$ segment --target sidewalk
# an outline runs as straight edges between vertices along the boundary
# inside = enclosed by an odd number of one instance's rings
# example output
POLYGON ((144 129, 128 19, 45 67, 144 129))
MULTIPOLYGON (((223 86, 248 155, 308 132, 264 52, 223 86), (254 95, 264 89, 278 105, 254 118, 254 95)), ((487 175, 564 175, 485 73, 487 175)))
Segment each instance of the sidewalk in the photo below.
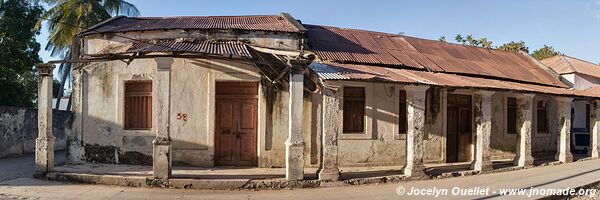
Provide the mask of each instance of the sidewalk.
MULTIPOLYGON (((451 189, 456 186, 461 189, 482 188, 489 188, 489 194, 466 196, 455 196, 451 195, 437 197, 441 199, 471 199, 475 198, 496 199, 526 199, 528 196, 501 196, 493 192, 501 189, 524 188, 545 188, 550 189, 573 188, 600 181, 600 159, 584 161, 554 166, 539 167, 515 171, 453 178, 419 181, 410 181, 391 184, 351 186, 308 189, 251 191, 245 190, 225 191, 203 190, 192 190, 149 188, 141 188, 76 184, 44 181, 28 178, 23 178, 0 182, 0 198, 28 198, 51 199, 61 198, 68 199, 191 199, 368 199, 372 200, 379 199, 422 199, 432 196, 410 196, 405 194, 401 196, 396 193, 398 186, 403 186, 405 193, 412 189, 426 189, 430 188, 445 189, 451 189)), ((539 198, 544 196, 535 195, 530 198, 539 198)))

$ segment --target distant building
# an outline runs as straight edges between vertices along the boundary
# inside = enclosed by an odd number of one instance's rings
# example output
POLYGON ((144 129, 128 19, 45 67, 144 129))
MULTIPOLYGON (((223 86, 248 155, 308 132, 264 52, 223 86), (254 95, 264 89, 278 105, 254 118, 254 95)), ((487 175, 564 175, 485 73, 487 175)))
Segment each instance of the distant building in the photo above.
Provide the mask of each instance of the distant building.
MULTIPOLYGON (((61 110, 66 111, 69 103, 70 96, 66 96, 61 98, 60 107, 59 106, 58 110, 61 110)), ((58 99, 54 98, 53 97, 52 104, 53 109, 57 109, 56 106, 56 102, 57 100, 58 99)))

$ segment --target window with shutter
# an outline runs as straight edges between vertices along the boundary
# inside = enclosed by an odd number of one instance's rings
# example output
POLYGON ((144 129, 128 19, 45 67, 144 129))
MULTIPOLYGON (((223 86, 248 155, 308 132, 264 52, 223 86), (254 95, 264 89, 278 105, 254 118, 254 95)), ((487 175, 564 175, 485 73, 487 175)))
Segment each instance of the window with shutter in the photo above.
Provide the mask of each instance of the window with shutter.
POLYGON ((507 97, 507 116, 506 114, 507 120, 506 125, 508 135, 509 134, 516 134, 517 132, 517 100, 518 99, 509 97, 508 99, 507 97))
POLYGON ((148 130, 152 128, 152 82, 148 81, 129 81, 125 82, 124 109, 124 129, 129 130, 148 130))
POLYGON ((547 105, 545 101, 538 101, 537 104, 536 108, 537 112, 537 132, 540 133, 548 133, 548 122, 547 109, 547 105))
POLYGON ((362 87, 344 87, 343 110, 343 133, 364 133, 365 109, 365 89, 362 87))
POLYGON ((407 120, 407 108, 406 95, 406 91, 402 90, 400 90, 399 95, 399 133, 402 134, 406 134, 407 132, 408 123, 407 120))

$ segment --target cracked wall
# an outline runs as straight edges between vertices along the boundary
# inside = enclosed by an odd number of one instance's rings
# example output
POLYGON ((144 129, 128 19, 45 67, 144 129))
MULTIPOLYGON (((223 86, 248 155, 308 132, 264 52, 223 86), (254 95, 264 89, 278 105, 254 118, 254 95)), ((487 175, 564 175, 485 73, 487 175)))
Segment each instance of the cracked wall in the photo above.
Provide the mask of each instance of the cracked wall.
MULTIPOLYGON (((38 110, 35 108, 26 108, 8 107, 0 106, 0 158, 10 156, 19 156, 25 153, 33 153, 35 150, 35 140, 38 134, 37 123, 38 110)), ((65 133, 68 128, 68 122, 71 116, 71 112, 53 110, 53 134, 56 139, 54 150, 61 150, 65 148, 65 133)))

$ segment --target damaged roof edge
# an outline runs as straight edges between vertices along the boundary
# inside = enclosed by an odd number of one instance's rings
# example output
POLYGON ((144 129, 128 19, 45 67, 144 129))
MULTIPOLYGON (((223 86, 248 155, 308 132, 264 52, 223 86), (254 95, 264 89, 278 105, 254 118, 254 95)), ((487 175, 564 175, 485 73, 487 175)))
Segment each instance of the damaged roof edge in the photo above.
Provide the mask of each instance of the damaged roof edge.
POLYGON ((83 36, 91 34, 94 34, 89 32, 93 32, 93 30, 108 23, 117 19, 126 18, 128 17, 123 15, 119 15, 114 17, 113 17, 101 22, 86 29, 82 31, 77 34, 79 36, 83 36))
POLYGON ((295 27, 299 30, 300 33, 306 33, 308 31, 299 21, 294 18, 288 13, 283 12, 279 14, 281 15, 280 16, 286 20, 291 25, 295 27))

